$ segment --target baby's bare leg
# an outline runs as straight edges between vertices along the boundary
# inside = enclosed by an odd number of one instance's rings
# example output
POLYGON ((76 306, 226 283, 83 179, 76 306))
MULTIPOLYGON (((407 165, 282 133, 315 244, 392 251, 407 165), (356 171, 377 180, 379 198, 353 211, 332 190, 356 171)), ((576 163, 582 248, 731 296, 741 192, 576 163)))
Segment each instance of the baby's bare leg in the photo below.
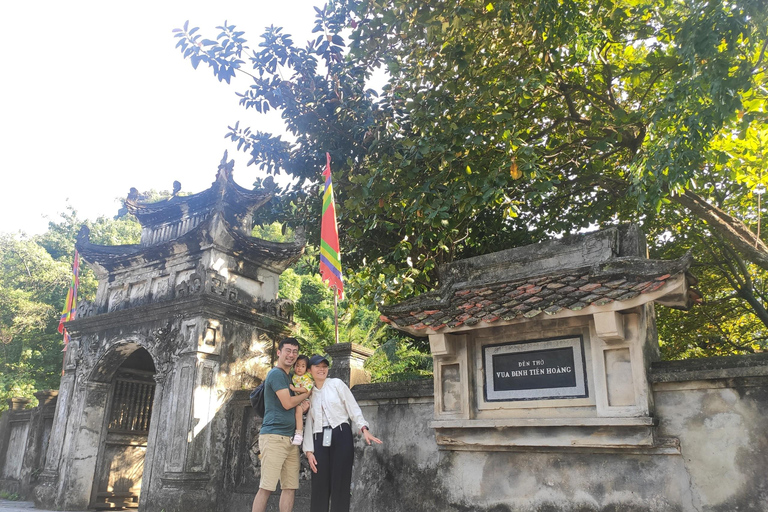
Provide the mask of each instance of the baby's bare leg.
POLYGON ((301 405, 300 405, 295 408, 295 412, 296 432, 303 432, 303 414, 302 410, 301 405))
POLYGON ((293 437, 291 441, 291 445, 300 445, 303 441, 303 424, 302 409, 301 404, 295 408, 295 415, 296 429, 293 437))

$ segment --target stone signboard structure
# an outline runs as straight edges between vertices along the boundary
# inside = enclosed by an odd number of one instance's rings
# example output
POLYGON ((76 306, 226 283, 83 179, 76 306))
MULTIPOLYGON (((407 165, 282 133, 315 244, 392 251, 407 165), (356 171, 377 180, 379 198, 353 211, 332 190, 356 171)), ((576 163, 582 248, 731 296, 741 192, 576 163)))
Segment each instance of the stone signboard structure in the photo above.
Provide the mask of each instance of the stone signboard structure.
POLYGON ((80 232, 76 245, 84 261, 94 270, 99 281, 95 303, 79 305, 77 319, 66 324, 72 339, 68 349, 43 470, 35 491, 37 504, 47 508, 72 510, 121 506, 146 510, 223 510, 238 488, 232 469, 253 444, 253 416, 236 391, 253 387, 273 364, 275 342, 291 331, 293 307, 290 301, 277 300, 279 275, 302 255, 304 242, 274 243, 251 237, 252 216, 273 195, 269 189, 246 190, 232 181, 232 165, 224 158, 210 190, 153 203, 140 202, 134 190, 125 205, 142 225, 141 244, 124 246, 100 246, 90 243, 87 229, 80 232))
POLYGON ((656 436, 653 396, 648 378, 649 364, 658 358, 653 302, 686 309, 699 296, 689 287, 696 281, 688 272, 690 255, 674 261, 647 260, 644 239, 636 226, 624 226, 458 261, 442 269, 440 289, 383 310, 383 321, 415 336, 428 336, 434 361, 435 408, 433 425, 438 445, 444 450, 502 450, 525 447, 586 447, 604 449, 665 449, 666 440, 656 436))

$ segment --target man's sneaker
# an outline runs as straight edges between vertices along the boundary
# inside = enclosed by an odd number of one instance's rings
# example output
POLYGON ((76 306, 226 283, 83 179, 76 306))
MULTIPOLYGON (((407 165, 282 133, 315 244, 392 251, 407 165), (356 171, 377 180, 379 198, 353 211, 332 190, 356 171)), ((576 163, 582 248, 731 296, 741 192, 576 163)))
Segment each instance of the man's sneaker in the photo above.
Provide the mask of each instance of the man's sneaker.
POLYGON ((303 434, 300 432, 296 432, 293 437, 292 440, 292 445, 301 445, 303 440, 303 434))

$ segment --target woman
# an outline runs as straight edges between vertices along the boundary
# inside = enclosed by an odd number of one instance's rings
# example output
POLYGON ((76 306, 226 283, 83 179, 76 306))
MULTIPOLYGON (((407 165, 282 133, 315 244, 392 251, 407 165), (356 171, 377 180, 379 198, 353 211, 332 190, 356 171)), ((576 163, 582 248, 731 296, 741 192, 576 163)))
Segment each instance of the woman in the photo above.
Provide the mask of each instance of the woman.
POLYGON ((312 471, 311 512, 328 512, 330 507, 330 512, 349 512, 352 468, 354 458, 353 431, 360 431, 368 445, 373 442, 381 445, 382 441, 372 435, 359 407, 350 390, 344 382, 335 378, 328 378, 329 361, 321 355, 313 355, 309 361, 309 370, 314 380, 314 389, 310 399, 310 409, 307 415, 303 448, 312 471))

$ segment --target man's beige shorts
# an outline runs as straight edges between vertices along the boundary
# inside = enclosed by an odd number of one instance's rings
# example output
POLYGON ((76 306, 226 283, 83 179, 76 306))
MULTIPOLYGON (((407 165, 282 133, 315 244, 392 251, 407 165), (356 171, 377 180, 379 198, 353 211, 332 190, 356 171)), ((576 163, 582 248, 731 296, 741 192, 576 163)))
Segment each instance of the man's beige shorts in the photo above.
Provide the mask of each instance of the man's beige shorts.
POLYGON ((259 487, 266 490, 275 491, 279 479, 282 489, 298 489, 299 485, 300 458, 298 446, 291 444, 291 437, 272 434, 260 434, 259 439, 259 445, 261 465, 261 478, 259 487))

